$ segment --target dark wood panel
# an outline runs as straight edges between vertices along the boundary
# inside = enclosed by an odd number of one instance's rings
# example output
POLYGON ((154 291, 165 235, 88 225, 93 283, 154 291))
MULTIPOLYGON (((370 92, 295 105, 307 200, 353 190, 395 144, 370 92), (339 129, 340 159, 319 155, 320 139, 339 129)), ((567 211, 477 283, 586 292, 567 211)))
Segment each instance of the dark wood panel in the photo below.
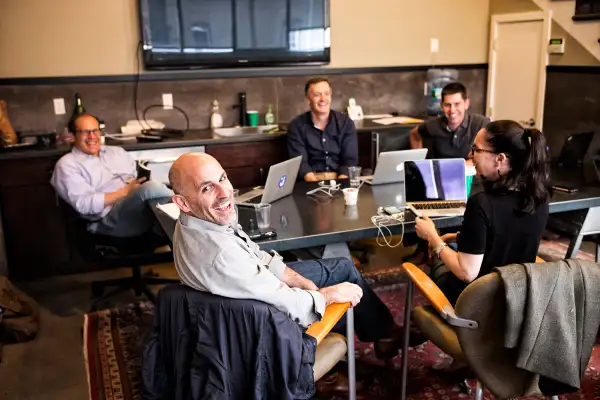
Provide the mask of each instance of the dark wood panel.
POLYGON ((54 167, 59 158, 57 157, 49 157, 45 158, 20 159, 6 160, 0 161, 0 186, 21 186, 41 184, 45 184, 49 182, 54 167))
POLYGON ((372 149, 371 151, 372 146, 371 145, 372 141, 371 137, 371 133, 359 133, 357 136, 359 159, 358 165, 364 169, 372 167, 371 160, 371 155, 372 149))
POLYGON ((70 254, 70 247, 67 235, 65 222, 56 201, 54 189, 48 184, 3 188, 0 197, 2 212, 8 264, 10 277, 19 280, 28 280, 48 276, 56 275, 58 266, 69 262, 70 254))
POLYGON ((261 142, 257 142, 207 146, 205 151, 217 159, 225 169, 230 168, 250 166, 256 165, 269 166, 287 159, 287 153, 285 137, 277 139, 261 142))

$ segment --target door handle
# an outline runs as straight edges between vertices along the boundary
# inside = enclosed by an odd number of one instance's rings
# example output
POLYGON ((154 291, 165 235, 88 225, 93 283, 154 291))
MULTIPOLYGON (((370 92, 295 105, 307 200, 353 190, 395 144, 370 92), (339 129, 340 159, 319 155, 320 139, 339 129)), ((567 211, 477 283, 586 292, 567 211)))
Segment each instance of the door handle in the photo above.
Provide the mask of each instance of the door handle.
POLYGON ((535 121, 532 117, 530 120, 526 121, 519 121, 519 122, 522 126, 535 127, 535 121))

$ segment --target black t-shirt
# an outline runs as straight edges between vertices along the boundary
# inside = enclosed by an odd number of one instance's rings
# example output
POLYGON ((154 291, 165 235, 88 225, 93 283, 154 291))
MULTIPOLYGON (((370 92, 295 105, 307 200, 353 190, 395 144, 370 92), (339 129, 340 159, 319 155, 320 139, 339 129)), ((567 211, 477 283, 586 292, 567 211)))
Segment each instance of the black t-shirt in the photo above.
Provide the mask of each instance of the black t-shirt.
POLYGON ((489 123, 490 119, 482 115, 466 113, 463 123, 454 131, 449 129, 447 118, 443 116, 433 119, 419 126, 418 131, 423 138, 429 138, 431 141, 431 148, 427 158, 467 158, 472 147, 475 137, 479 131, 489 123))
MULTIPOLYGON (((549 212, 548 204, 540 206, 533 214, 526 214, 520 210, 520 195, 516 192, 495 193, 481 192, 469 198, 457 243, 458 252, 473 254, 485 254, 478 277, 488 274, 494 268, 516 263, 535 262, 542 233, 546 226, 549 212)), ((449 282, 445 282, 442 289, 453 305, 459 295, 468 284, 460 280, 450 273, 449 282)))

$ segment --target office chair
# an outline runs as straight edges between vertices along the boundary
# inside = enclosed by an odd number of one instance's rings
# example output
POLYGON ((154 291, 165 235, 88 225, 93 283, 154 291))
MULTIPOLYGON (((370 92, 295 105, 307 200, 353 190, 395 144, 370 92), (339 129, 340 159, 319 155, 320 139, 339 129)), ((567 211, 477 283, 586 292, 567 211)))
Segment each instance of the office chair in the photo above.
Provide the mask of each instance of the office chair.
POLYGON ((80 216, 71 206, 62 199, 58 198, 59 204, 66 217, 67 223, 68 237, 73 238, 75 242, 75 246, 79 253, 85 261, 100 265, 104 268, 121 268, 126 267, 131 268, 133 274, 129 277, 92 282, 91 287, 92 294, 95 299, 92 308, 96 309, 99 302, 124 291, 133 289, 136 296, 145 295, 153 302, 155 302, 155 296, 149 286, 179 282, 179 279, 163 278, 155 276, 152 272, 142 275, 141 266, 159 264, 173 261, 172 252, 156 253, 155 249, 168 243, 168 240, 151 233, 129 238, 122 238, 90 233, 87 229, 89 221, 80 216), (115 287, 111 292, 104 294, 106 287, 115 287))
MULTIPOLYGON (((472 282, 461 295, 454 308, 442 292, 427 274, 413 264, 403 263, 403 267, 412 281, 430 302, 431 306, 416 307, 411 314, 420 331, 433 343, 456 360, 468 362, 470 368, 477 378, 476 399, 483 399, 483 392, 485 388, 499 398, 508 398, 539 394, 537 379, 529 372, 516 367, 516 356, 514 352, 508 352, 504 347, 504 335, 497 332, 503 332, 504 319, 496 316, 505 314, 505 302, 503 284, 498 274, 493 272, 472 282)), ((536 262, 545 262, 541 258, 536 257, 536 262)), ((552 396, 554 400, 559 396, 552 396)))
MULTIPOLYGON (((317 344, 313 369, 314 382, 318 381, 342 359, 347 356, 349 387, 348 399, 356 400, 354 336, 354 315, 349 303, 328 305, 321 320, 312 324, 302 335, 302 330, 288 315, 271 305, 257 300, 228 298, 196 290, 181 284, 170 284, 159 290, 153 329, 146 344, 143 357, 142 382, 144 393, 153 398, 189 398, 204 395, 207 388, 191 384, 190 370, 182 371, 175 365, 202 366, 202 371, 214 371, 210 378, 221 383, 221 393, 241 398, 239 391, 250 397, 256 378, 248 368, 253 369, 255 365, 241 363, 241 357, 246 355, 235 354, 231 344, 237 345, 240 335, 246 337, 245 329, 261 330, 255 334, 261 337, 261 344, 265 341, 277 347, 274 351, 284 354, 299 345, 294 341, 308 335, 313 337, 317 344), (329 332, 346 313, 347 336, 329 332), (241 381, 226 381, 230 374, 247 376, 241 381), (217 354, 205 354, 201 349, 207 346, 218 349, 217 354), (167 375, 168 384, 164 384, 157 373, 167 375), (271 327, 263 322, 272 319, 278 322, 271 327), (219 321, 219 327, 207 325, 207 321, 219 321), (222 319, 223 314, 230 317, 222 319), (187 334, 181 335, 183 329, 187 334)), ((249 341, 243 346, 256 346, 255 342, 249 341)), ((204 377, 195 377, 201 381, 204 377)), ((280 394, 279 398, 287 398, 280 394)))

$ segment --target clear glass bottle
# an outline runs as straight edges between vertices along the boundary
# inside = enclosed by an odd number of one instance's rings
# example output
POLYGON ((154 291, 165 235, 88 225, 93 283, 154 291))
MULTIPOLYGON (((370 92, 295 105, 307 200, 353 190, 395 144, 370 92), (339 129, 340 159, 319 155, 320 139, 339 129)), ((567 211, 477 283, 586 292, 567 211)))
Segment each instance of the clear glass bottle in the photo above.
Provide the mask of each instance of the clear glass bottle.
POLYGON ((265 115, 265 125, 273 125, 275 122, 275 117, 272 110, 272 106, 273 105, 269 104, 267 113, 265 115))

